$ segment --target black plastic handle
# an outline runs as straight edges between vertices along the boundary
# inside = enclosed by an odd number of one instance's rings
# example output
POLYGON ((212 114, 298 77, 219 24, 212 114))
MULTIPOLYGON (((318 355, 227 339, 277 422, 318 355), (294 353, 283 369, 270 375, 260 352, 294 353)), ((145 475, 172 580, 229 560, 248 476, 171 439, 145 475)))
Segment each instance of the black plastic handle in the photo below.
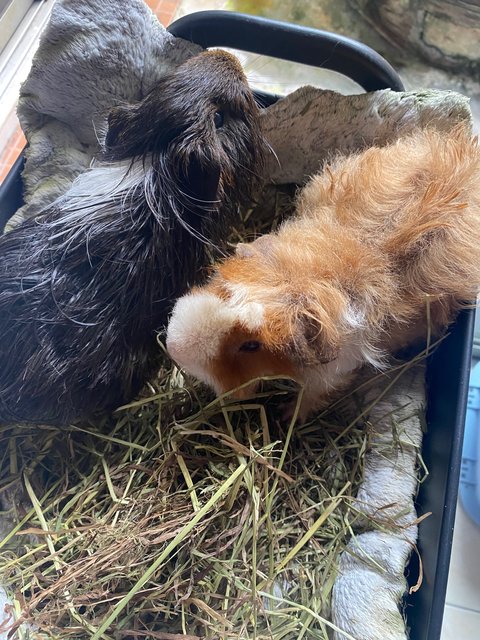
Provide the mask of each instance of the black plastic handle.
POLYGON ((0 185, 0 234, 2 234, 6 223, 23 204, 23 185, 21 176, 24 166, 25 158, 23 153, 17 159, 7 175, 0 185))
POLYGON ((201 11, 185 16, 174 22, 168 27, 168 31, 173 35, 196 43, 206 48, 212 46, 223 46, 265 55, 336 71, 352 79, 367 91, 379 90, 388 88, 398 91, 404 91, 404 86, 399 76, 390 64, 370 47, 349 38, 328 32, 268 19, 227 11, 201 11))

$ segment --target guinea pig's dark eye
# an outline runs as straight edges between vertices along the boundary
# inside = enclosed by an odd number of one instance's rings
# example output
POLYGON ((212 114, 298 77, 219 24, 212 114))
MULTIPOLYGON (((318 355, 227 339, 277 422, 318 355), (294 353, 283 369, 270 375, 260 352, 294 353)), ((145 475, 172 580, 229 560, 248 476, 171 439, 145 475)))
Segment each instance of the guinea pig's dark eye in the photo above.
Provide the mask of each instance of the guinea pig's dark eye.
POLYGON ((218 129, 222 127, 224 123, 224 115, 222 111, 216 111, 214 115, 214 124, 216 129, 218 129))
POLYGON ((249 341, 245 342, 239 347, 239 351, 250 352, 254 352, 259 350, 261 345, 260 342, 251 340, 253 341, 249 341))

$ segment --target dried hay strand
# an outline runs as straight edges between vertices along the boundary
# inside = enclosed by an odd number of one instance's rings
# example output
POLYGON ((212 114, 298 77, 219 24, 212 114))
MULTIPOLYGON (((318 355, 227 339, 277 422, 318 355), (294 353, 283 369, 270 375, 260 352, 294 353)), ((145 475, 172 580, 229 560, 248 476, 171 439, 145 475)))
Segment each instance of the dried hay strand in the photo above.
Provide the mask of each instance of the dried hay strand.
POLYGON ((223 398, 208 403, 196 385, 186 386, 180 372, 174 368, 157 385, 155 393, 118 412, 118 420, 90 428, 73 427, 64 430, 23 427, 2 430, 1 437, 10 454, 4 456, 2 485, 22 484, 32 506, 29 512, 14 514, 16 526, 1 544, 0 574, 14 596, 19 618, 14 626, 20 637, 51 638, 276 638, 328 638, 329 597, 336 574, 336 560, 361 518, 351 501, 362 478, 364 452, 368 448, 369 431, 361 419, 352 419, 352 397, 338 404, 335 412, 304 425, 282 425, 275 417, 275 406, 292 392, 289 384, 278 381, 274 391, 257 402, 228 405, 223 398), (25 621, 36 626, 29 636, 19 633, 25 621))
MULTIPOLYGON (((225 397, 214 399, 201 385, 186 378, 165 356, 164 367, 142 398, 124 407, 103 423, 79 425, 63 429, 36 426, 0 427, 0 492, 9 507, 10 528, 0 543, 0 578, 13 598, 11 638, 114 640, 144 638, 164 640, 230 639, 281 640, 328 639, 334 626, 329 620, 331 592, 336 575, 337 558, 354 532, 365 525, 365 516, 359 513, 353 500, 363 476, 363 461, 369 442, 368 409, 361 404, 366 381, 314 420, 302 425, 295 424, 296 414, 287 425, 278 420, 279 407, 297 392, 290 380, 269 380, 254 400, 236 404, 225 397)), ((245 212, 241 229, 232 231, 232 243, 275 223, 281 218, 280 193, 268 220, 245 212), (248 225, 255 217, 257 228, 248 225)), ((369 526, 401 530, 400 523, 371 520, 369 526)), ((412 362, 399 368, 399 376, 412 362)))

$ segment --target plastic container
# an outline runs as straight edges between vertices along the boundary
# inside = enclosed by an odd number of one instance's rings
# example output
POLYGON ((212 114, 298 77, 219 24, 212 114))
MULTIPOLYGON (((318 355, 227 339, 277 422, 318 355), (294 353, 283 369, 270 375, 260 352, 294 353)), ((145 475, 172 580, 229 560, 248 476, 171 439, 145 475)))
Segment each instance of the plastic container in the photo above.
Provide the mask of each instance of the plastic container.
MULTIPOLYGON (((427 432, 424 439, 423 456, 430 474, 420 487, 417 503, 419 515, 431 511, 432 515, 420 524, 418 548, 422 559, 423 583, 419 591, 407 597, 405 610, 411 640, 440 640, 460 473, 463 435, 473 335, 474 311, 463 311, 449 334, 429 360, 427 369, 428 387, 427 432)), ((168 29, 172 34, 195 42, 205 47, 222 46, 330 69, 344 74, 369 91, 390 88, 401 92, 404 87, 396 72, 383 58, 370 48, 347 38, 309 28, 223 11, 206 11, 192 14, 173 23, 168 29)), ((4 223, 16 210, 22 201, 20 175, 22 162, 20 158, 0 188, 0 222, 4 223)), ((410 585, 417 583, 419 569, 417 555, 413 554, 407 573, 410 585)), ((259 100, 265 105, 273 103, 279 97, 257 91, 259 100)))

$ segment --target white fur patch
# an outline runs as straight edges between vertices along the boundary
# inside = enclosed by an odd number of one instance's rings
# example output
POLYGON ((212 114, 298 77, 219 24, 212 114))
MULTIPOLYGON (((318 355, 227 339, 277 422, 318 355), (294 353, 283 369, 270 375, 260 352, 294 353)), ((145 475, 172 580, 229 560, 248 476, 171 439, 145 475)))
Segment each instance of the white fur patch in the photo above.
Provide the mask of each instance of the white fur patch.
POLYGON ((231 311, 220 298, 213 294, 195 292, 181 297, 176 303, 169 322, 167 334, 167 349, 175 360, 180 364, 187 367, 198 360, 206 362, 217 354, 221 339, 231 328, 235 322, 235 318, 231 311))
POLYGON ((305 387, 304 403, 311 409, 320 406, 326 395, 341 388, 348 382, 350 374, 364 365, 369 364, 378 370, 384 370, 388 364, 388 357, 386 352, 370 344, 366 338, 366 321, 363 313, 350 306, 343 318, 345 329, 352 331, 345 339, 344 345, 340 348, 337 358, 325 364, 306 368, 303 372, 305 387))
POLYGON ((62 211, 62 222, 64 227, 78 219, 81 223, 89 213, 94 213, 100 210, 118 209, 120 202, 130 205, 130 199, 136 191, 136 197, 141 196, 137 188, 148 180, 149 171, 152 162, 139 159, 132 163, 130 160, 117 162, 92 164, 90 168, 76 178, 67 192, 57 200, 56 204, 62 211))
POLYGON ((141 159, 137 159, 133 163, 129 160, 106 163, 97 163, 93 162, 90 168, 85 173, 81 174, 76 178, 67 194, 72 197, 80 197, 84 199, 95 197, 96 194, 113 195, 124 192, 136 185, 144 180, 145 172, 151 167, 150 163, 144 163, 141 159))
POLYGON ((260 329, 263 323, 264 315, 264 306, 260 303, 248 301, 249 295, 249 289, 241 284, 235 284, 227 283, 227 287, 230 294, 228 305, 236 311, 238 320, 248 329, 254 331, 260 329))
POLYGON ((350 355, 347 360, 351 359, 357 360, 357 366, 367 363, 378 369, 385 369, 387 354, 380 349, 370 344, 366 339, 367 322, 363 310, 349 304, 343 316, 343 323, 347 330, 351 330, 352 334, 349 339, 353 342, 348 346, 343 349, 349 351, 350 355))
POLYGON ((349 304, 344 314, 343 319, 345 325, 353 330, 364 328, 365 324, 365 317, 364 312, 351 304, 349 304))
POLYGON ((248 303, 238 306, 233 305, 231 301, 224 301, 214 294, 201 292, 194 292, 184 296, 178 300, 173 310, 169 323, 167 333, 167 348, 173 359, 190 373, 205 382, 215 387, 215 382, 212 378, 209 371, 209 362, 220 355, 220 349, 223 338, 238 321, 250 328, 258 328, 263 312, 261 305, 254 303, 248 303))
POLYGON ((235 309, 238 315, 238 318, 243 325, 248 329, 254 331, 260 329, 263 323, 264 313, 263 304, 252 302, 240 306, 235 309))
POLYGON ((302 373, 305 386, 304 393, 304 403, 312 410, 320 406, 328 394, 333 391, 341 388, 348 380, 349 375, 363 364, 360 349, 355 345, 351 344, 341 348, 337 358, 325 364, 306 368, 302 373))
POLYGON ((375 368, 382 371, 388 367, 388 353, 383 350, 372 345, 367 343, 360 346, 363 361, 369 364, 375 368))

